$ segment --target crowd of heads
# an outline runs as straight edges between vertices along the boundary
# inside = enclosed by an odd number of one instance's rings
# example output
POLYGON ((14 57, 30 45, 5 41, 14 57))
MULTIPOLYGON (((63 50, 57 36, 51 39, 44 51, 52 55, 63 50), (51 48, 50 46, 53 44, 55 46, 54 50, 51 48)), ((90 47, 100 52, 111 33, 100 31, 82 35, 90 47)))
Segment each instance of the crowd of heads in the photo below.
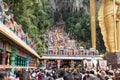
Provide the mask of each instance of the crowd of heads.
POLYGON ((30 76, 30 72, 28 71, 25 70, 27 69, 15 69, 14 73, 12 70, 13 69, 4 69, 6 70, 1 69, 0 72, 0 80, 32 80, 32 78, 30 76))
POLYGON ((14 74, 12 73, 11 69, 1 70, 0 71, 0 80, 120 80, 120 69, 114 70, 92 70, 94 69, 88 70, 83 69, 85 68, 80 69, 76 68, 63 68, 59 69, 28 69, 28 71, 25 70, 27 69, 15 69, 14 74))

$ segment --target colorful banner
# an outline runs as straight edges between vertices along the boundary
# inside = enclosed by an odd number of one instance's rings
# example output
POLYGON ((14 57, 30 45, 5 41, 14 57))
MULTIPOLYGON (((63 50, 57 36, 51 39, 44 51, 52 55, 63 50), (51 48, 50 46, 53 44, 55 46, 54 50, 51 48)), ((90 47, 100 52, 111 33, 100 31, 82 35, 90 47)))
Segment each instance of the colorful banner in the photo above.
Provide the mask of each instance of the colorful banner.
POLYGON ((107 60, 99 60, 99 65, 101 69, 106 69, 107 65, 107 60))
POLYGON ((87 61, 87 68, 92 69, 93 68, 93 64, 92 61, 87 61))

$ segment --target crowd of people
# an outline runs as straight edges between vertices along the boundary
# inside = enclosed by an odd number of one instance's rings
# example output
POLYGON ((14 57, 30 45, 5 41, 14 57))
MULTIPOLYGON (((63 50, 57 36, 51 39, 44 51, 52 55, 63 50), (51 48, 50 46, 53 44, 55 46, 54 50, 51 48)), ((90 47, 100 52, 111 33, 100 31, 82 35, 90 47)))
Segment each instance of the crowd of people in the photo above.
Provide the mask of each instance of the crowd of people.
POLYGON ((44 69, 30 69, 27 71, 24 69, 15 69, 14 74, 12 73, 11 69, 4 70, 0 70, 0 80, 120 80, 120 69, 114 70, 91 70, 93 69, 89 70, 82 69, 80 70, 81 69, 69 68, 63 68, 65 69, 61 68, 63 69, 49 69, 51 70, 46 69, 42 70, 44 69))
POLYGON ((93 48, 87 49, 83 47, 78 46, 75 40, 71 40, 68 35, 65 31, 64 28, 64 24, 56 24, 56 27, 52 29, 46 31, 46 36, 45 38, 49 41, 46 43, 47 45, 44 49, 46 50, 43 52, 46 52, 42 55, 61 55, 68 56, 68 55, 72 56, 75 55, 73 56, 78 55, 76 56, 83 55, 99 55, 99 54, 98 50, 94 50, 93 48))

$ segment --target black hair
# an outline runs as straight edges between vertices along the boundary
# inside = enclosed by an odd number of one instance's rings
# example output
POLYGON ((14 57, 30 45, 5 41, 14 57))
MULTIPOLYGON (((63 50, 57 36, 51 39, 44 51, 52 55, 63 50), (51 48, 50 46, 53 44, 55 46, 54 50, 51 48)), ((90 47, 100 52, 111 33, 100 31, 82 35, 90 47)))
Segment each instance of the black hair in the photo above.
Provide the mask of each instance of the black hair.
POLYGON ((92 70, 89 72, 92 74, 94 74, 94 71, 92 70))
POLYGON ((16 71, 16 77, 20 77, 21 73, 19 70, 17 73, 16 71))
POLYGON ((7 77, 7 72, 3 71, 1 71, 0 74, 0 80, 3 80, 6 75, 7 77))
POLYGON ((114 75, 114 73, 110 72, 108 72, 108 75, 114 75))

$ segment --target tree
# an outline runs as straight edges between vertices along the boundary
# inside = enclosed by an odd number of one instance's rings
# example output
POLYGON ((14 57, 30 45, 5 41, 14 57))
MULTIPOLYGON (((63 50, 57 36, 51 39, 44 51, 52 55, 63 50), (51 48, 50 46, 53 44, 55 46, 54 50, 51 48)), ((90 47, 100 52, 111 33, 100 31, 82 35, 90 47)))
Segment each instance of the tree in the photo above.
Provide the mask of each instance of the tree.
POLYGON ((40 52, 41 49, 41 47, 42 46, 43 46, 42 42, 44 41, 40 38, 39 39, 39 35, 45 34, 43 33, 47 30, 45 29, 51 25, 50 22, 51 18, 48 13, 48 9, 47 0, 40 0, 37 2, 34 0, 4 0, 9 6, 10 7, 8 12, 6 13, 9 14, 11 13, 14 14, 14 18, 17 23, 22 25, 23 31, 27 32, 29 35, 29 37, 31 37, 33 41, 34 42, 38 42, 38 44, 37 45, 37 50, 39 50, 36 52, 40 52), (41 44, 39 42, 40 40, 41 42, 41 44), (39 45, 42 45, 41 46, 39 46, 38 45, 39 45))
POLYGON ((42 41, 39 41, 36 45, 38 54, 41 55, 42 55, 44 48, 43 50, 43 46, 42 41))
POLYGON ((63 19, 65 22, 67 27, 65 29, 67 33, 68 33, 70 38, 73 39, 74 39, 79 43, 81 44, 82 42, 82 46, 84 42, 84 46, 88 43, 90 42, 91 38, 90 27, 89 22, 90 24, 90 15, 86 12, 85 12, 84 8, 80 8, 80 10, 76 12, 71 12, 73 11, 69 12, 64 12, 63 15, 63 19))

